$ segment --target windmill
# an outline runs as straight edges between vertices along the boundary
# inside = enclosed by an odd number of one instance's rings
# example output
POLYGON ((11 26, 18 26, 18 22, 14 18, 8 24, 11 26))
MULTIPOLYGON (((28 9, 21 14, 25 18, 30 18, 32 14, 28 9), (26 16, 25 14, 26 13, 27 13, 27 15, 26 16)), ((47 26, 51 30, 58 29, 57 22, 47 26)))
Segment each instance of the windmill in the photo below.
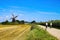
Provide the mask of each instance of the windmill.
POLYGON ((14 16, 14 14, 12 14, 12 18, 11 18, 13 23, 14 22, 15 22, 17 17, 19 16, 14 16))

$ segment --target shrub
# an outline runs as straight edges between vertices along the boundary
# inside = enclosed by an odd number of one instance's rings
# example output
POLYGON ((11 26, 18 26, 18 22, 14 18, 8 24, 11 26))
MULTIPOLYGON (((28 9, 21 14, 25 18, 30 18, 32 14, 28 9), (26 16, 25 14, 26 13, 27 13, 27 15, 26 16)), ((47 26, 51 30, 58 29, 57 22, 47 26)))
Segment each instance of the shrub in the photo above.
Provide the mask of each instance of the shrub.
MULTIPOLYGON (((60 29, 60 20, 51 20, 53 21, 49 21, 47 22, 49 27, 50 27, 50 23, 52 22, 52 27, 60 29)), ((44 25, 44 27, 46 22, 41 22, 38 24, 43 25, 44 25)))

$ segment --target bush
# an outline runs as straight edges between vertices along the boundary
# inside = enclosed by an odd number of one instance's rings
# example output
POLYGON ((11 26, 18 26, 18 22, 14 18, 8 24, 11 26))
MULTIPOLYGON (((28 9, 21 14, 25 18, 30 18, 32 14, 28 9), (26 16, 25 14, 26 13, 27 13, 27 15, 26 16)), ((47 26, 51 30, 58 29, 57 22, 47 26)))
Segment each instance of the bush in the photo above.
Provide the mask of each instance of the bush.
MULTIPOLYGON (((52 27, 60 29, 60 20, 51 20, 53 21, 49 21, 47 22, 49 27, 50 27, 50 23, 52 22, 52 27)), ((46 22, 41 22, 38 24, 43 25, 44 25, 44 27, 46 22)))
POLYGON ((36 23, 36 21, 34 20, 30 23, 36 23))
POLYGON ((24 24, 25 23, 23 19, 22 21, 21 19, 20 24, 24 24))
POLYGON ((52 26, 56 28, 59 28, 60 30, 60 20, 59 20, 52 21, 53 25, 52 26))

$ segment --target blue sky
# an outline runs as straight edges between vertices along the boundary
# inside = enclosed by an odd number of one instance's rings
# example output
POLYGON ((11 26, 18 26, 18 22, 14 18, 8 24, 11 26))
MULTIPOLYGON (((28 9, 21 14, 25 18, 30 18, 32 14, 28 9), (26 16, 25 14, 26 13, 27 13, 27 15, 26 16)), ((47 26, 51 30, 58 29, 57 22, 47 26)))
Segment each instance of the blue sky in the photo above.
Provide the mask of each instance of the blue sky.
POLYGON ((55 20, 60 20, 60 0, 0 0, 0 21, 5 21, 6 19, 10 20, 12 12, 14 15, 18 15, 18 19, 17 17, 16 19, 28 21, 36 20, 37 22, 40 21, 38 22, 42 21, 55 20))

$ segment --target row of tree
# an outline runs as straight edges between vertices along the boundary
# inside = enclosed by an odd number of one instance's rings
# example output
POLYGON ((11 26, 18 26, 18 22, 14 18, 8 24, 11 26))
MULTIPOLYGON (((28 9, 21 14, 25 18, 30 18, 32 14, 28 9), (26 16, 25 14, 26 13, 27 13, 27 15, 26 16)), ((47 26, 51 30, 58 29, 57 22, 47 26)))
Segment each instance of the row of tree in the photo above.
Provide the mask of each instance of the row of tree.
POLYGON ((19 21, 21 20, 15 20, 14 22, 12 21, 10 22, 7 20, 3 22, 0 23, 4 25, 10 25, 17 24, 21 24, 30 23, 28 24, 36 23, 36 21, 34 21, 28 22, 23 20, 19 21))
POLYGON ((15 19, 19 16, 15 16, 13 13, 12 16, 13 17, 9 18, 13 20, 10 22, 7 20, 1 23, 2 24, 6 24, 4 25, 9 24, 19 24, 30 23, 37 23, 35 21, 29 22, 27 22, 23 20, 19 21, 21 20, 17 20, 15 19))
MULTIPOLYGON (((60 20, 52 20, 47 22, 49 27, 50 27, 50 23, 52 23, 52 27, 57 28, 59 28, 60 30, 60 20)), ((44 25, 45 27, 46 23, 46 22, 41 22, 37 24, 44 25)))
POLYGON ((13 24, 11 25, 16 24, 24 24, 26 22, 24 20, 18 21, 20 20, 15 20, 15 22, 10 22, 7 20, 1 23, 2 24, 4 25, 5 23, 5 25, 8 24, 6 25, 13 24))

